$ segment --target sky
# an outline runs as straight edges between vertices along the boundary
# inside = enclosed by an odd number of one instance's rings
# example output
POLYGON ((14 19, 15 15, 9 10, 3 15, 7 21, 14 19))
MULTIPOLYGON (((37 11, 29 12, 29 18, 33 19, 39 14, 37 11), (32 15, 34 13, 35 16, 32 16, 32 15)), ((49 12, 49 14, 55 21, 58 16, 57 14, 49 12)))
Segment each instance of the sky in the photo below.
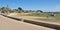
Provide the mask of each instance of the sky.
POLYGON ((23 8, 25 10, 41 10, 45 12, 60 12, 60 0, 0 0, 0 9, 2 7, 6 7, 8 4, 9 8, 16 9, 19 7, 23 8))

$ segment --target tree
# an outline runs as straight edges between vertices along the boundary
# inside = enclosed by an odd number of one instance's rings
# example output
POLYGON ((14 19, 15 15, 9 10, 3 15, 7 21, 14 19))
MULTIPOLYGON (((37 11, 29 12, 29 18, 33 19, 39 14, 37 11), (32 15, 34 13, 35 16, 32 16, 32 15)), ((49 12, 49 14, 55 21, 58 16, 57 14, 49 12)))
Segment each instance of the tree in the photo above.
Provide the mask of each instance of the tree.
POLYGON ((38 10, 37 11, 37 12, 41 12, 42 13, 44 11, 38 10))
POLYGON ((18 13, 18 9, 13 9, 14 12, 18 13))
POLYGON ((2 7, 0 10, 1 10, 1 13, 6 14, 8 14, 10 9, 11 8, 6 7, 2 7))
POLYGON ((18 12, 21 13, 19 12, 24 12, 24 10, 20 7, 18 7, 18 12))
POLYGON ((5 7, 2 7, 1 10, 5 9, 5 7))
POLYGON ((17 8, 21 11, 23 9, 20 7, 17 8))

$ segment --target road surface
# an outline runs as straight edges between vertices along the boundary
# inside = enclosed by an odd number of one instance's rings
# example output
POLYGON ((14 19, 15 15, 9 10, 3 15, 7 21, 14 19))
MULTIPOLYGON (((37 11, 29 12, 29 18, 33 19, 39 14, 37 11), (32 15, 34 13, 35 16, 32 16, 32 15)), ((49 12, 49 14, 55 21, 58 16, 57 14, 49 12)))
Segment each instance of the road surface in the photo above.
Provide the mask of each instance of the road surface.
POLYGON ((56 29, 46 28, 48 27, 39 26, 27 23, 19 21, 17 21, 13 19, 8 18, 0 15, 0 30, 54 30, 56 29))

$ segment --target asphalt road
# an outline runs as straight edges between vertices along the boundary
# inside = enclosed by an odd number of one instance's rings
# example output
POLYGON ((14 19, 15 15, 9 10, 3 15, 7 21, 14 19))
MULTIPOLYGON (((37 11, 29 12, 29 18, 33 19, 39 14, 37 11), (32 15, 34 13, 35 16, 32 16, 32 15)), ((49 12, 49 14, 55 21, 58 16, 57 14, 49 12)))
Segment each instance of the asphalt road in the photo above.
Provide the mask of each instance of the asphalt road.
POLYGON ((32 24, 27 23, 19 21, 17 21, 13 19, 8 18, 0 15, 0 30, 54 30, 56 29, 46 28, 48 27, 39 26, 32 24))

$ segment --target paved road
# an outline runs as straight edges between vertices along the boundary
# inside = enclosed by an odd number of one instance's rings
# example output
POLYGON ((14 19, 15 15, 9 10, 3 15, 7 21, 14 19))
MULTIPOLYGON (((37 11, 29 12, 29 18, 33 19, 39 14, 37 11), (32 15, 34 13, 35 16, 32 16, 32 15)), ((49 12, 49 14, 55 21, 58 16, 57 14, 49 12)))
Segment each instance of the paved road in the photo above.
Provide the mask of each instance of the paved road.
POLYGON ((18 21, 8 18, 5 17, 0 15, 0 30, 55 30, 53 29, 41 26, 39 26, 27 23, 18 21))

